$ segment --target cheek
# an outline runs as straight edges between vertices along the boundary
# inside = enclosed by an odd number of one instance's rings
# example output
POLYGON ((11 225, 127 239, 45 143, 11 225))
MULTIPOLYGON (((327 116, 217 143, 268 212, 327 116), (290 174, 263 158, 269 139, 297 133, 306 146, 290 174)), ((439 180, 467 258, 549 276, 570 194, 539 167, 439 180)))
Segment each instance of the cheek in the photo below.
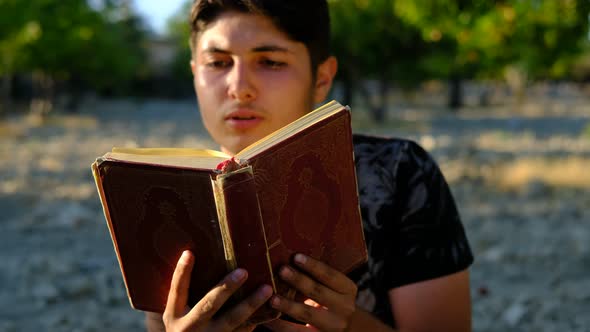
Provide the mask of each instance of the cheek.
POLYGON ((210 131, 215 129, 215 125, 216 119, 215 112, 219 107, 215 97, 215 91, 212 86, 208 82, 206 77, 197 73, 194 78, 194 85, 198 103, 200 115, 206 128, 210 131))
POLYGON ((194 82, 195 89, 197 93, 199 96, 203 93, 207 91, 206 87, 210 84, 210 80, 203 73, 199 72, 198 72, 197 73, 194 77, 194 82))
POLYGON ((287 92, 284 100, 287 100, 291 102, 293 107, 298 110, 290 113, 297 118, 303 115, 312 110, 313 104, 313 90, 311 78, 311 75, 306 72, 304 73, 299 72, 299 75, 296 75, 287 83, 289 87, 289 92, 287 92))
POLYGON ((205 105, 204 106, 202 101, 200 99, 199 104, 200 113, 202 120, 204 126, 210 134, 213 134, 216 128, 214 115, 212 114, 211 109, 211 108, 205 105))
POLYGON ((284 103, 286 100, 291 102, 293 101, 306 100, 311 90, 311 77, 304 75, 299 71, 295 70, 278 73, 270 73, 260 81, 266 82, 266 89, 272 91, 276 91, 276 96, 284 103))
POLYGON ((211 95, 220 88, 222 81, 222 77, 218 74, 212 72, 205 69, 197 69, 196 73, 194 76, 194 85, 196 90, 199 94, 204 94, 211 95))
POLYGON ((210 136, 213 140, 219 144, 223 144, 222 143, 227 134, 224 129, 223 124, 219 121, 219 117, 217 117, 214 111, 214 108, 210 107, 208 108, 202 107, 200 111, 203 125, 210 136))
POLYGON ((194 85, 197 98, 199 106, 199 109, 202 114, 202 116, 205 120, 213 118, 213 111, 219 109, 219 105, 220 101, 218 97, 217 98, 218 92, 216 88, 212 83, 211 80, 206 77, 200 76, 195 76, 194 81, 194 85))

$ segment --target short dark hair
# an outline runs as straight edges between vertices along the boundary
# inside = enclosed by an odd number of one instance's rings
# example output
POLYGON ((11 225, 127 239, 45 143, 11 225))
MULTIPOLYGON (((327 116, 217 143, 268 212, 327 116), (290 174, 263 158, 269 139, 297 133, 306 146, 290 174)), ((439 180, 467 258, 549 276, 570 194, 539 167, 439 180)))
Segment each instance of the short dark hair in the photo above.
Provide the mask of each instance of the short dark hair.
POLYGON ((312 73, 315 77, 317 66, 325 61, 330 55, 330 19, 327 1, 323 0, 195 0, 192 7, 190 16, 191 32, 190 42, 191 50, 195 53, 198 37, 220 14, 230 11, 263 15, 271 19, 277 28, 287 34, 292 40, 303 43, 307 48, 310 58, 312 73))

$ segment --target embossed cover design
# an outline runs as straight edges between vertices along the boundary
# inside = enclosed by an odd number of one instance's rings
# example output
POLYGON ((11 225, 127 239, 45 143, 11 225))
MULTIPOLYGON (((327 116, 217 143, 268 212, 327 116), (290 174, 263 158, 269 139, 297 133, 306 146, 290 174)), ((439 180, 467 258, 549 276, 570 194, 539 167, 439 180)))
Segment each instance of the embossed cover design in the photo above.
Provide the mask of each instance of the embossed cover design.
POLYGON ((106 161, 96 166, 104 208, 108 210, 107 220, 124 278, 130 302, 134 308, 147 311, 163 312, 173 272, 180 253, 189 248, 195 255, 195 272, 191 278, 190 302, 200 298, 211 288, 211 280, 220 280, 227 273, 215 202, 213 198, 210 175, 206 172, 157 167, 150 165, 129 164, 112 161, 106 161))

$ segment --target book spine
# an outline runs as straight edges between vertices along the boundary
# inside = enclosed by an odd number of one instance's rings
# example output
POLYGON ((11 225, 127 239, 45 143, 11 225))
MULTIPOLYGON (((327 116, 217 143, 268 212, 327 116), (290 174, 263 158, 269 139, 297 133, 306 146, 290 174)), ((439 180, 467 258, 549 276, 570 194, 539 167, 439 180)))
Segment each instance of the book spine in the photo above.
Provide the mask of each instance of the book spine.
MULTIPOLYGON (((237 293, 233 300, 238 301, 251 294, 264 284, 272 285, 274 293, 277 290, 271 265, 269 251, 263 224, 261 211, 254 179, 254 174, 251 166, 246 166, 237 170, 217 176, 214 182, 215 192, 224 244, 227 252, 228 267, 231 261, 231 269, 239 267, 248 270, 248 278, 237 293)), ((249 323, 255 324, 274 319, 281 314, 269 306, 264 306, 251 316, 249 323)))
POLYGON ((233 243, 228 223, 227 212, 227 206, 223 189, 224 182, 224 177, 218 175, 217 179, 212 179, 212 185, 218 216, 219 225, 222 238, 227 269, 231 271, 237 268, 237 264, 235 254, 233 243))

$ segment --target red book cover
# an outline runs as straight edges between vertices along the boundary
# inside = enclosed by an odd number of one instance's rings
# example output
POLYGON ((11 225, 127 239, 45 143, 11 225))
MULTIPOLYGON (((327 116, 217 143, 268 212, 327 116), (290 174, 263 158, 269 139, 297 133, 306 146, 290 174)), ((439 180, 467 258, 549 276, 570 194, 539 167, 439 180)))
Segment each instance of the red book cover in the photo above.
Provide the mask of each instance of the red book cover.
POLYGON ((184 250, 191 250, 195 256, 195 271, 192 275, 190 297, 192 302, 202 297, 215 283, 211 284, 212 280, 220 281, 227 272, 224 253, 209 171, 189 170, 119 162, 107 160, 94 165, 95 175, 103 203, 108 225, 118 258, 131 304, 134 308, 145 311, 160 312, 164 311, 172 275, 179 257, 184 250))
POLYGON ((294 253, 301 252, 320 260, 346 274, 366 261, 367 257, 359 207, 357 185, 353 154, 352 135, 350 127, 350 111, 337 113, 263 152, 251 158, 248 163, 253 167, 266 237, 269 247, 271 263, 274 271, 291 259, 294 253))

